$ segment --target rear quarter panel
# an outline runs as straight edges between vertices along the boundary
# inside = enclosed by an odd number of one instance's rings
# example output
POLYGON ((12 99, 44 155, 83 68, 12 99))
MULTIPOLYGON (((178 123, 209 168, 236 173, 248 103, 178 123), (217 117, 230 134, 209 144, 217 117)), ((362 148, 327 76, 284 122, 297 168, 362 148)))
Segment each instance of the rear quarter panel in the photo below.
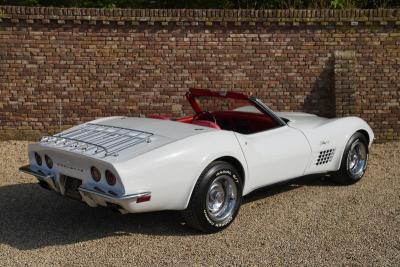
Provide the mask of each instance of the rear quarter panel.
POLYGON ((127 194, 145 191, 150 191, 152 196, 151 201, 142 203, 137 207, 137 211, 172 210, 182 210, 186 208, 190 199, 191 193, 195 185, 203 170, 214 160, 224 156, 231 156, 240 161, 247 174, 246 164, 241 149, 233 132, 219 130, 207 132, 189 137, 166 145, 139 156, 123 162, 114 165, 124 185, 125 190, 127 194))

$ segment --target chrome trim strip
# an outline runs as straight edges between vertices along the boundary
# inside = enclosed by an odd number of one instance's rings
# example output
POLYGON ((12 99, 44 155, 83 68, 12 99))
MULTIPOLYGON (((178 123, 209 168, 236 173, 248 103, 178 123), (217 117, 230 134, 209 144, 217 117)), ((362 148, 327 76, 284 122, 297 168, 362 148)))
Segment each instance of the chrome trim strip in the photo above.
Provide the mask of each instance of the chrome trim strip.
POLYGON ((120 196, 115 196, 106 194, 101 192, 86 188, 82 187, 80 187, 77 189, 81 192, 82 192, 95 195, 105 199, 107 199, 115 201, 121 201, 128 200, 145 196, 150 196, 151 194, 151 192, 146 192, 128 195, 120 196))
POLYGON ((252 96, 253 97, 249 97, 249 100, 262 112, 272 117, 279 125, 279 126, 283 126, 287 125, 285 121, 284 121, 278 116, 265 104, 262 101, 257 98, 252 96))
POLYGON ((21 172, 29 174, 34 176, 41 180, 46 181, 49 179, 50 179, 54 176, 48 175, 47 175, 39 171, 35 171, 30 168, 30 165, 26 165, 19 168, 20 173, 21 172))

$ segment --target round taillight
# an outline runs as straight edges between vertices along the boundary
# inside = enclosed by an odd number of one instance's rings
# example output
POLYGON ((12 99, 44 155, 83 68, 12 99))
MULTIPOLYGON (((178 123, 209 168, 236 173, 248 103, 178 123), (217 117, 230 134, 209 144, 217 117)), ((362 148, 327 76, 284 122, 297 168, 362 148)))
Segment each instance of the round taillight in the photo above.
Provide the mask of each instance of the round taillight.
POLYGON ((34 155, 36 163, 40 166, 42 165, 42 159, 40 155, 36 152, 35 151, 34 155))
POLYGON ((101 178, 101 174, 99 170, 96 167, 92 166, 91 169, 91 175, 94 181, 99 182, 101 178))
POLYGON ((51 158, 47 155, 45 155, 45 161, 48 168, 51 169, 53 166, 53 162, 51 158))
POLYGON ((113 184, 114 186, 116 182, 116 178, 115 176, 111 171, 107 170, 105 173, 107 182, 108 184, 113 186, 113 184))

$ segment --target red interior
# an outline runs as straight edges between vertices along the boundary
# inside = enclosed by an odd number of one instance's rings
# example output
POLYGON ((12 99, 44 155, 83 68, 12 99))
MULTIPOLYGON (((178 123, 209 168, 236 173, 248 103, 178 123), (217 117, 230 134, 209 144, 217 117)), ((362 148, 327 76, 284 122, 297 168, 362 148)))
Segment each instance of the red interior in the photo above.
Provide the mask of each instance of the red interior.
POLYGON ((155 114, 152 114, 147 116, 148 118, 157 119, 165 120, 169 120, 171 119, 167 116, 155 114))
POLYGON ((263 114, 252 113, 248 112, 228 111, 221 111, 217 112, 213 112, 214 117, 215 116, 217 124, 219 125, 221 129, 238 132, 238 133, 247 134, 264 131, 268 129, 274 128, 278 126, 276 122, 271 118, 263 114))
MULTIPOLYGON (((263 131, 280 126, 273 118, 266 114, 258 113, 235 111, 213 111, 215 112, 202 111, 195 99, 195 97, 200 97, 205 96, 209 97, 226 98, 249 100, 249 98, 243 94, 232 92, 225 92, 221 93, 203 89, 193 89, 192 87, 186 95, 196 114, 195 116, 186 116, 175 120, 179 122, 199 125, 212 128, 238 132, 244 134, 249 134, 263 131)), ((166 116, 160 115, 151 115, 148 117, 152 118, 166 120, 170 119, 166 116)), ((250 100, 248 104, 251 104, 250 100)))
MULTIPOLYGON (((276 122, 270 117, 263 114, 253 113, 249 112, 229 111, 215 111, 208 114, 204 116, 204 119, 201 114, 194 121, 192 116, 188 116, 177 119, 176 121, 184 123, 194 124, 211 128, 239 132, 237 133, 248 134, 264 131, 278 126, 276 122), (210 114, 211 114, 215 117, 216 123, 210 120, 210 114)), ((149 118, 153 118, 157 119, 168 120, 169 118, 165 116, 159 115, 150 115, 149 118)))
POLYGON ((184 117, 176 119, 176 121, 181 122, 188 123, 192 123, 193 119, 193 116, 187 116, 185 117, 184 117))
POLYGON ((219 129, 238 132, 238 133, 247 134, 259 132, 267 130, 273 128, 277 127, 278 125, 272 118, 264 114, 260 114, 248 112, 230 111, 217 111, 210 113, 215 116, 216 122, 217 123, 211 122, 208 113, 204 118, 200 115, 195 121, 191 116, 178 119, 176 121, 204 126, 219 129))

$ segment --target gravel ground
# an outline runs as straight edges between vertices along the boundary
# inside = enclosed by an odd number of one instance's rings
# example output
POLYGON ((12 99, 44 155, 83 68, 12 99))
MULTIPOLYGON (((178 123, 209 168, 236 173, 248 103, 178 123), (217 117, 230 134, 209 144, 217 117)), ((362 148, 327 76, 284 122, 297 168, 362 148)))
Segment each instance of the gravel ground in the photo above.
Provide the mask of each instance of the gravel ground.
POLYGON ((0 266, 21 265, 97 265, 101 263, 107 265, 151 265, 155 264, 172 265, 307 265, 317 266, 326 265, 400 266, 400 143, 374 144, 370 156, 369 169, 361 182, 351 186, 336 186, 323 177, 316 177, 299 179, 288 184, 269 187, 254 193, 247 197, 235 222, 225 231, 210 235, 201 235, 183 226, 178 213, 173 212, 121 215, 104 208, 90 208, 76 201, 63 199, 53 193, 40 188, 31 176, 18 173, 17 168, 26 162, 27 142, 9 141, 0 143, 0 266))

